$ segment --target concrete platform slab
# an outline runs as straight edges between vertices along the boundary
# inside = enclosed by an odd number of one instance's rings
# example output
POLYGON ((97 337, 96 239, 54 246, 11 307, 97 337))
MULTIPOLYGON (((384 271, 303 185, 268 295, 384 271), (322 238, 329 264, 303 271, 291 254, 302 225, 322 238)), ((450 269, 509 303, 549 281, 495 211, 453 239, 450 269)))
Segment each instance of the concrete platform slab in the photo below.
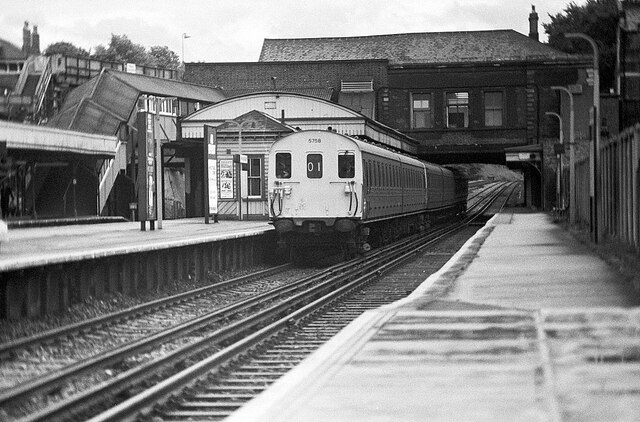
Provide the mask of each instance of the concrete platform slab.
POLYGON ((501 213, 483 228, 439 271, 428 279, 408 298, 391 305, 364 314, 268 390, 235 413, 228 421, 368 421, 636 421, 640 418, 640 308, 616 273, 605 263, 567 235, 544 214, 521 214, 501 213), (452 283, 455 288, 448 290, 442 287, 452 283))
POLYGON ((200 243, 260 235, 274 228, 265 221, 221 221, 217 223, 205 224, 202 218, 163 221, 163 229, 140 231, 140 222, 123 222, 12 229, 8 233, 8 240, 0 245, 0 272, 44 265, 75 261, 191 245, 200 243))

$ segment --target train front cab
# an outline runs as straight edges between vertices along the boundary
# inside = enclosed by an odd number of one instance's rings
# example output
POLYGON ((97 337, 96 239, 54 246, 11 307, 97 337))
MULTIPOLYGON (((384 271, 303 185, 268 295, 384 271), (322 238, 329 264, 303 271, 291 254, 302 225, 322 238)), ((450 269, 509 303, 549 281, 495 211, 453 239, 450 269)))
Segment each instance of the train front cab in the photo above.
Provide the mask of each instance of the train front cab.
POLYGON ((294 249, 339 248, 348 243, 352 248, 356 244, 355 236, 362 213, 362 184, 361 155, 356 143, 348 137, 327 131, 306 131, 296 133, 281 139, 272 145, 270 155, 269 183, 270 201, 270 218, 280 237, 280 243, 294 249))

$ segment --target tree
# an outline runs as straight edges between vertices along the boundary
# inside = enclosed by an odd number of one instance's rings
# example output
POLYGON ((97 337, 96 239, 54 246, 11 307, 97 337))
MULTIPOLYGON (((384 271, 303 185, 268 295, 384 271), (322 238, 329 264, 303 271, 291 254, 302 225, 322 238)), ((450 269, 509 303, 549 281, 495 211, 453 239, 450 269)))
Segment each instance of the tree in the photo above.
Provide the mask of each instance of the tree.
POLYGON ((93 54, 68 42, 57 42, 49 45, 45 51, 45 55, 60 54, 83 57, 89 57, 105 61, 134 63, 140 65, 155 66, 175 69, 179 66, 180 62, 179 56, 166 46, 151 46, 148 52, 145 47, 139 44, 134 43, 125 35, 121 35, 111 34, 111 39, 108 47, 101 45, 96 46, 93 50, 93 54))
POLYGON ((565 8, 564 13, 559 13, 554 16, 550 15, 551 22, 543 25, 545 31, 548 35, 549 45, 567 53, 571 53, 591 55, 593 51, 588 42, 578 39, 569 39, 564 37, 564 33, 573 32, 584 33, 592 38, 598 47, 600 80, 601 90, 608 90, 615 86, 616 46, 616 35, 619 15, 617 5, 618 0, 587 0, 585 5, 579 6, 572 2, 565 8))
POLYGON ((51 44, 44 50, 44 55, 63 54, 64 55, 84 57, 89 57, 89 52, 81 48, 76 46, 69 42, 62 41, 51 44))
POLYGON ((147 64, 149 60, 149 57, 144 46, 139 44, 135 44, 125 35, 118 35, 112 34, 110 43, 107 49, 100 45, 96 49, 95 57, 99 58, 102 60, 117 62, 124 62, 140 64, 147 64))
POLYGON ((160 67, 175 69, 180 65, 180 60, 178 55, 166 46, 152 46, 149 50, 149 57, 152 65, 160 67))

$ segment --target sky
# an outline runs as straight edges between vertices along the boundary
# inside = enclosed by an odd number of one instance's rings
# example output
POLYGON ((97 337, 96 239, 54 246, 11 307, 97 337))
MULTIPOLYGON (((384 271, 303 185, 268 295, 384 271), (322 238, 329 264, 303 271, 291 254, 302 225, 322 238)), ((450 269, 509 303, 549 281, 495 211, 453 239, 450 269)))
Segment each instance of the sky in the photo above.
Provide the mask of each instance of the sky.
MULTIPOLYGON (((22 30, 25 20, 39 27, 41 51, 54 42, 66 41, 91 52, 98 45, 108 46, 112 34, 127 35, 132 42, 148 47, 159 45, 168 47, 188 62, 257 62, 264 39, 362 36, 422 32, 438 32, 512 29, 525 35, 529 33, 528 17, 533 4, 539 16, 540 41, 547 40, 542 24, 551 22, 549 16, 562 13, 571 0, 225 0, 188 0, 182 1, 150 0, 0 0, 0 38, 22 47, 22 30)), ((583 5, 587 0, 573 0, 576 4, 583 5)))

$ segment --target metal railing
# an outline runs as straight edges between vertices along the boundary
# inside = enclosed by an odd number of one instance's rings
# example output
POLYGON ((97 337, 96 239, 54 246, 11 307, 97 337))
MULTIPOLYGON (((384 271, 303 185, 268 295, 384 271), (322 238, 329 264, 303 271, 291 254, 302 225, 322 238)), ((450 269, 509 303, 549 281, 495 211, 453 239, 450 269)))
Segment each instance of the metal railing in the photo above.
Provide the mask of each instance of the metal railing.
MULTIPOLYGON (((600 150, 599 177, 599 190, 597 200, 600 210, 597 225, 601 233, 608 237, 635 248, 640 248, 640 123, 621 132, 617 137, 603 141, 600 150)), ((592 224, 590 212, 590 184, 591 176, 589 166, 589 158, 576 164, 576 205, 576 215, 578 223, 586 226, 592 224)))

